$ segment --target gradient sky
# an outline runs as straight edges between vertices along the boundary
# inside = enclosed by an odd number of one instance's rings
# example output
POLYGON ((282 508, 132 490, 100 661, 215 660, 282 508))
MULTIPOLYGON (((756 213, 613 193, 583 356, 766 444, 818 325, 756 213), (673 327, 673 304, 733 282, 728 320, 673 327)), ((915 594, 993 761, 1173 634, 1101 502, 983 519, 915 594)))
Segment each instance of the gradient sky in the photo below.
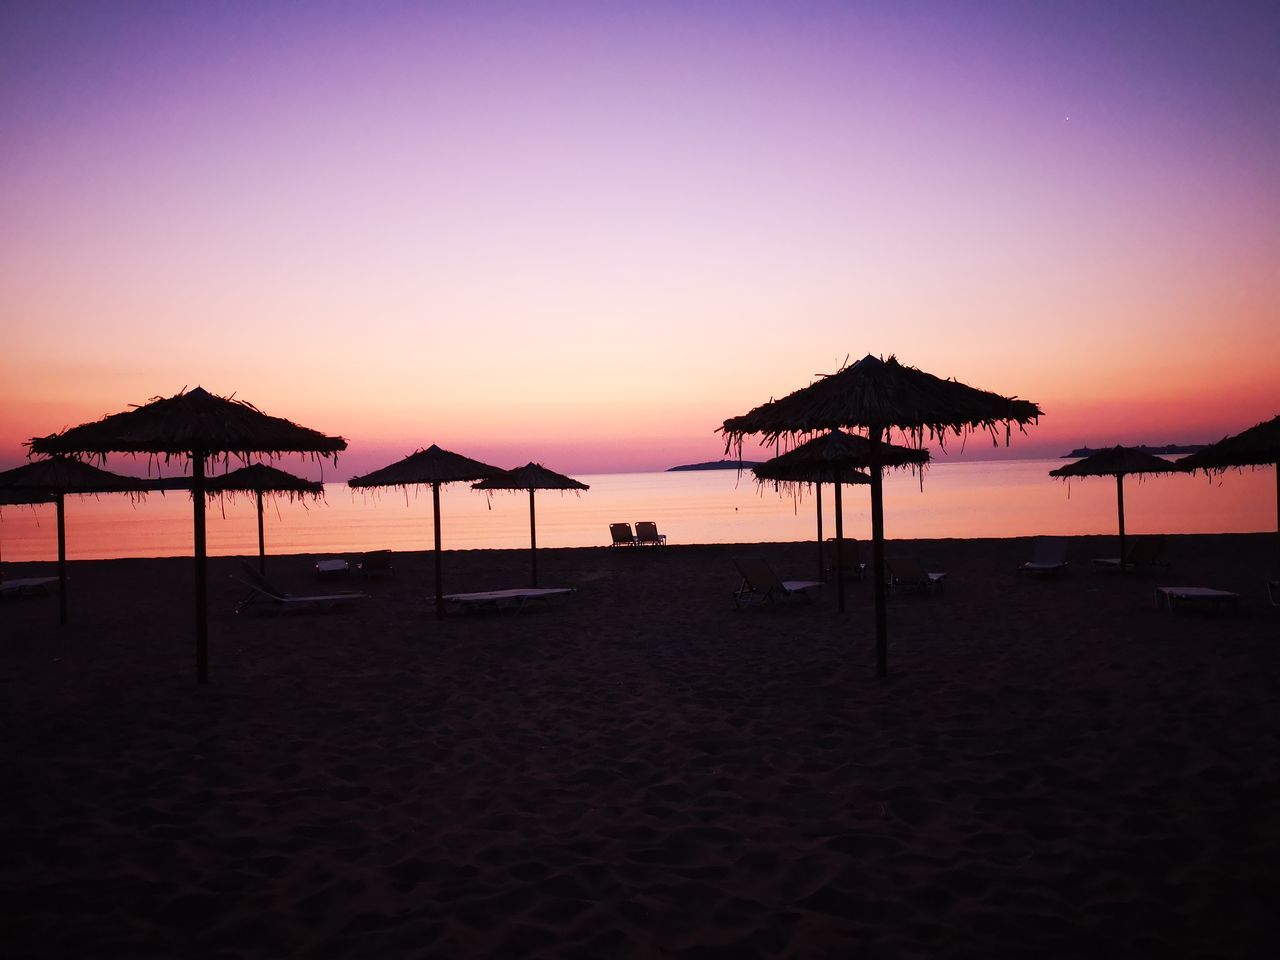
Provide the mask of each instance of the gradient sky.
MULTIPOLYGON (((537 460, 569 473, 645 469, 720 456, 719 423, 870 352, 1041 404, 1047 416, 1007 453, 1051 456, 1081 444, 1210 441, 1280 413, 1280 7, 1273 3, 390 3, 39 3, 0 5, 0 468, 24 461, 24 440, 198 384, 351 441, 336 476, 373 469, 432 442, 506 466, 537 460)), ((992 452, 980 439, 964 455, 992 452)))

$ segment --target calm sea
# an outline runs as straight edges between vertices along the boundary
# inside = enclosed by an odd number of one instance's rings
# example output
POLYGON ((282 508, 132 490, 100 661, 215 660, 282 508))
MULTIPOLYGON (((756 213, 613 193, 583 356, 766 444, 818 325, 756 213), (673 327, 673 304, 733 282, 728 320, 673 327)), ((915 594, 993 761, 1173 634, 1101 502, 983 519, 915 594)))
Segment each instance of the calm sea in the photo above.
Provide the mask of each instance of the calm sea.
MULTIPOLYGON (((813 493, 782 494, 731 471, 581 475, 591 490, 578 494, 540 491, 536 499, 538 545, 548 547, 607 545, 610 522, 653 520, 672 543, 717 543, 806 540, 816 535, 813 493)), ((1115 533, 1117 487, 1111 477, 1062 482, 1046 476, 1061 460, 941 462, 929 467, 923 482, 905 471, 887 475, 885 498, 886 535, 890 538, 1000 537, 1115 533)), ((431 490, 356 492, 341 484, 328 484, 324 499, 305 503, 268 499, 264 513, 267 553, 342 554, 374 549, 419 550, 432 546, 431 490)), ((1125 480, 1126 530, 1132 533, 1262 532, 1276 529, 1275 477, 1271 469, 1227 473, 1221 480, 1179 475, 1125 480)), ((193 514, 186 494, 152 494, 135 503, 125 496, 67 497, 67 547, 70 560, 191 555, 193 514)), ((442 489, 442 538, 445 549, 527 547, 529 540, 528 496, 524 493, 480 493, 461 483, 442 489)), ((0 558, 7 562, 56 559, 56 525, 53 505, 0 507, 0 558)), ((207 529, 210 555, 248 555, 258 550, 254 498, 240 495, 210 504, 207 529)), ((866 487, 845 487, 845 532, 862 540, 869 536, 869 496, 866 487)), ((823 487, 824 535, 833 534, 834 513, 831 487, 823 487)))

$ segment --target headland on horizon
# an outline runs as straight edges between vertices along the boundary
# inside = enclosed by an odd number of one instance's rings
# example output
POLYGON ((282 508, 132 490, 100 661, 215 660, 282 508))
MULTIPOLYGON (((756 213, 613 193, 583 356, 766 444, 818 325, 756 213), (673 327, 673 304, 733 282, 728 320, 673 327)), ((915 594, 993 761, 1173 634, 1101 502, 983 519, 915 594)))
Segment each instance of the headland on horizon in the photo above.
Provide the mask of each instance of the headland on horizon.
POLYGON ((730 459, 673 466, 663 472, 674 472, 733 469, 744 470, 759 465, 760 461, 754 461, 730 459))

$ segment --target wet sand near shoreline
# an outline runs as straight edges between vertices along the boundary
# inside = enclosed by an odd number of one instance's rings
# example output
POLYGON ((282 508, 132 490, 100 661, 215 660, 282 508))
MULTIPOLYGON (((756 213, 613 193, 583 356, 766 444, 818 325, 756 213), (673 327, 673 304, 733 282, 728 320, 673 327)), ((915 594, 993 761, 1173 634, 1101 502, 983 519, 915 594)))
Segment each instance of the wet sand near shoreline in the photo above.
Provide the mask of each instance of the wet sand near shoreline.
MULTIPOLYGON (((1262 577, 1274 569, 1275 535, 1168 536, 1166 572, 1124 576, 1092 569, 1089 557, 1115 555, 1114 537, 1071 538, 1069 575, 1046 580, 1018 576, 1031 539, 911 541, 888 546, 949 574, 943 593, 890 597, 890 678, 875 678, 870 582, 850 582, 846 614, 836 613, 834 584, 812 601, 735 610, 733 556, 765 556, 783 578, 813 578, 818 566, 813 543, 541 550, 541 584, 576 588, 566 601, 516 614, 432 615, 430 553, 396 554, 394 579, 317 581, 311 557, 268 558, 268 576, 293 593, 365 589, 372 597, 329 614, 235 615, 237 560, 210 559, 210 686, 196 686, 190 559, 72 562, 71 624, 58 627, 56 596, 0 601, 0 718, 6 794, 0 817, 0 921, 6 957, 1023 957, 1255 957, 1280 950, 1273 892, 1280 887, 1280 611, 1268 605, 1262 577), (1153 603, 1158 584, 1213 586, 1243 595, 1237 615, 1173 614, 1153 603)), ((529 554, 514 550, 445 553, 447 592, 526 585, 529 554)), ((5 578, 51 573, 53 564, 4 564, 5 578)))

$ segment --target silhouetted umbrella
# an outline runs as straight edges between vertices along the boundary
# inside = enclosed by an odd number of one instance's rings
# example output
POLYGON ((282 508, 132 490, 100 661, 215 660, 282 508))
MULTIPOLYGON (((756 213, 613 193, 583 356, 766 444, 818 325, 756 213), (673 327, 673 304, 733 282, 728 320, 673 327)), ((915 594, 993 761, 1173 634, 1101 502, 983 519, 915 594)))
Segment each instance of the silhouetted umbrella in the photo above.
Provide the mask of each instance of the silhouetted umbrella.
MULTIPOLYGON (((812 483, 818 488, 825 482, 835 485, 837 589, 838 611, 845 610, 844 575, 842 484, 871 484, 871 477, 856 470, 871 466, 871 445, 866 438, 836 430, 810 440, 754 468, 752 472, 759 481, 771 481, 776 484, 801 482, 812 483)), ((930 460, 928 451, 882 443, 880 451, 881 467, 922 466, 930 460)), ((822 540, 820 491, 818 497, 818 538, 820 559, 822 540)))
POLYGON ((501 469, 443 449, 434 444, 427 449, 418 451, 388 466, 348 481, 352 488, 429 485, 432 489, 434 526, 436 618, 444 617, 443 588, 441 561, 442 557, 439 494, 440 486, 449 483, 483 479, 503 473, 501 469))
POLYGON ((524 466, 493 476, 473 485, 473 489, 490 491, 497 490, 528 491, 529 497, 532 586, 537 588, 536 524, 535 509, 535 491, 540 489, 549 490, 587 490, 590 486, 548 469, 539 464, 532 462, 524 466))
POLYGON ((308 453, 334 457, 347 446, 341 437, 330 437, 282 418, 268 416, 244 401, 216 396, 198 387, 167 398, 157 398, 142 406, 29 442, 32 452, 46 454, 92 454, 104 460, 108 453, 118 452, 190 459, 192 469, 191 486, 193 493, 197 652, 197 677, 200 684, 208 681, 207 646, 207 564, 205 530, 205 460, 221 455, 247 461, 252 454, 308 453))
POLYGON ((1175 465, 1180 470, 1189 471, 1202 470, 1208 473, 1221 473, 1227 469, 1248 466, 1253 467, 1270 465, 1276 468, 1277 518, 1277 534, 1280 539, 1280 415, 1268 421, 1262 422, 1238 434, 1230 436, 1178 460, 1175 465))
POLYGON ((69 494, 139 493, 149 489, 147 481, 118 475, 66 456, 55 456, 37 460, 0 473, 0 488, 13 496, 34 496, 54 503, 56 509, 59 588, 59 618, 63 625, 68 620, 65 524, 65 496, 69 494))
POLYGON ((1123 484, 1124 476, 1132 474, 1151 474, 1176 472, 1177 468, 1173 463, 1135 448, 1117 446, 1091 455, 1071 464, 1050 471, 1050 476, 1064 478, 1094 476, 1115 476, 1117 485, 1118 527, 1119 534, 1120 570, 1124 572, 1126 559, 1123 484))
POLYGON ((1007 443, 1012 422, 1021 425, 1037 420, 1042 411, 1033 403, 980 390, 900 364, 894 356, 885 361, 868 356, 834 374, 823 376, 811 385, 722 423, 728 451, 736 444, 740 454, 743 437, 760 433, 766 442, 803 437, 820 431, 859 427, 867 430, 871 484, 872 538, 875 607, 877 672, 882 676, 887 673, 887 625, 885 607, 883 503, 884 444, 888 430, 899 429, 921 446, 926 435, 943 441, 949 432, 959 436, 974 429, 987 429, 994 435, 1000 423, 1004 423, 1007 443))
POLYGON ((317 498, 323 495, 323 484, 318 481, 310 481, 274 467, 260 463, 254 463, 225 474, 208 478, 206 490, 210 497, 223 493, 253 493, 256 500, 260 571, 265 574, 265 551, 263 513, 263 495, 267 493, 285 494, 292 499, 308 495, 317 498))

